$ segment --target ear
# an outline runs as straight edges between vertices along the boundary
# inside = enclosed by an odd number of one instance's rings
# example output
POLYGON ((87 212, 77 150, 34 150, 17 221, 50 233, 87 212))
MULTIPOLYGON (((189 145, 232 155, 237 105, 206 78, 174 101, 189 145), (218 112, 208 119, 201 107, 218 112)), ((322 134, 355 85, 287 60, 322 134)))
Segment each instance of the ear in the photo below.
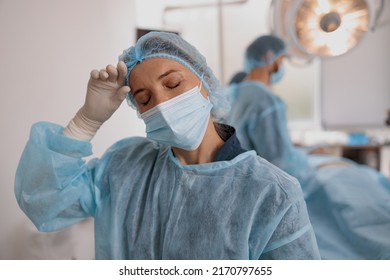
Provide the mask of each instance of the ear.
POLYGON ((276 73, 278 71, 281 64, 283 63, 284 55, 279 56, 275 61, 274 64, 275 64, 275 68, 274 69, 276 73))
POLYGON ((202 86, 202 88, 200 88, 200 92, 204 98, 209 99, 210 95, 210 94, 206 88, 202 86))
POLYGON ((282 55, 278 57, 276 61, 278 65, 277 69, 279 69, 279 66, 283 63, 284 57, 284 55, 282 55))
POLYGON ((270 71, 268 72, 272 73, 276 73, 278 71, 279 67, 279 65, 278 60, 275 60, 270 66, 270 71))

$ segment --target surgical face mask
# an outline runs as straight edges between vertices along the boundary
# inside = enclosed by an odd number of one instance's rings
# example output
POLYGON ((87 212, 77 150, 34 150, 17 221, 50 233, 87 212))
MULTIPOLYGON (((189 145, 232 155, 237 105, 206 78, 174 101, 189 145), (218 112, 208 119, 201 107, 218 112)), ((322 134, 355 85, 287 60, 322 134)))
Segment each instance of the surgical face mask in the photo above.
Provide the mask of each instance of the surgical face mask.
POLYGON ((270 77, 270 84, 275 84, 280 81, 283 77, 285 73, 285 69, 283 64, 280 64, 278 68, 278 71, 271 74, 270 77))
POLYGON ((141 118, 145 121, 146 127, 147 138, 166 145, 180 148, 186 150, 194 150, 198 148, 204 136, 208 123, 212 106, 211 102, 203 97, 198 86, 197 86, 169 100, 159 104, 151 109, 141 114, 141 118))

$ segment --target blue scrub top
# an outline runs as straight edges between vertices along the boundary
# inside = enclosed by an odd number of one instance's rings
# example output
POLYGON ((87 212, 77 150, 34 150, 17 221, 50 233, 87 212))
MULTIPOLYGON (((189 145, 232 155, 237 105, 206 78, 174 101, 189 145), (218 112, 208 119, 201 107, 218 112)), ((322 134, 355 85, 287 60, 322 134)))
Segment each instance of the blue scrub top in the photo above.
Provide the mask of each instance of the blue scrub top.
POLYGON ((216 161, 220 161, 231 160, 233 159, 240 154, 245 152, 248 150, 243 149, 236 135, 235 129, 231 126, 224 124, 216 124, 217 128, 217 132, 219 135, 224 141, 225 142, 217 153, 215 160, 216 161))

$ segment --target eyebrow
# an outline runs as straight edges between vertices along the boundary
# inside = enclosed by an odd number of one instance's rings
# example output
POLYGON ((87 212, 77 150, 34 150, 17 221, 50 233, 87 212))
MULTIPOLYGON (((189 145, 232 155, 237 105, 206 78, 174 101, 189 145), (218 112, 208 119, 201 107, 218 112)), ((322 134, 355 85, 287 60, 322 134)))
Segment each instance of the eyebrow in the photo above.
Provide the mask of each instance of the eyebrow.
MULTIPOLYGON (((158 80, 160 80, 172 73, 177 72, 181 72, 178 70, 173 69, 169 70, 160 75, 157 79, 158 80)), ((141 88, 139 89, 134 92, 133 91, 133 96, 134 96, 138 93, 146 89, 143 88, 141 88)))
POLYGON ((165 77, 172 73, 177 72, 179 72, 179 70, 178 70, 173 69, 169 70, 158 77, 158 80, 160 80, 165 77))

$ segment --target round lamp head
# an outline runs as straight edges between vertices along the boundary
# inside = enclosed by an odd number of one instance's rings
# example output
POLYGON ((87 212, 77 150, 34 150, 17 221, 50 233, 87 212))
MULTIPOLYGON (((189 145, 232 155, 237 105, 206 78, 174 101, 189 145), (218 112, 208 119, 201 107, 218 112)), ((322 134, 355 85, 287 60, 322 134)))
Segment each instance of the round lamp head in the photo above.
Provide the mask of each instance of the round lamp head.
POLYGON ((290 31, 298 45, 306 52, 310 54, 322 56, 337 56, 345 53, 355 46, 369 28, 369 7, 365 0, 301 0, 293 11, 295 17, 291 25, 294 29, 290 31))
POLYGON ((272 0, 271 4, 270 19, 270 28, 272 33, 280 37, 286 42, 288 55, 292 57, 309 60, 315 57, 329 57, 342 55, 355 47, 369 29, 372 27, 375 16, 369 16, 374 14, 374 3, 370 0, 272 0))

